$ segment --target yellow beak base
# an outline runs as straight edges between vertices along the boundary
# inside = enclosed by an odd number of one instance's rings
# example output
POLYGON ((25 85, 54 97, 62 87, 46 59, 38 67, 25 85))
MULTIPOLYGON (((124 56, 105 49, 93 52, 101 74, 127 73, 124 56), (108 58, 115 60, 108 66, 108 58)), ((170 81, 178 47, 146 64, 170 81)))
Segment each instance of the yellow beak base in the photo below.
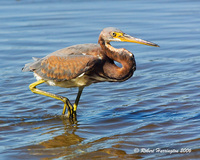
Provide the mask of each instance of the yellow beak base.
POLYGON ((117 38, 124 42, 128 42, 141 44, 155 47, 159 47, 160 46, 156 44, 149 41, 144 40, 130 36, 130 35, 125 34, 122 36, 118 36, 117 38))

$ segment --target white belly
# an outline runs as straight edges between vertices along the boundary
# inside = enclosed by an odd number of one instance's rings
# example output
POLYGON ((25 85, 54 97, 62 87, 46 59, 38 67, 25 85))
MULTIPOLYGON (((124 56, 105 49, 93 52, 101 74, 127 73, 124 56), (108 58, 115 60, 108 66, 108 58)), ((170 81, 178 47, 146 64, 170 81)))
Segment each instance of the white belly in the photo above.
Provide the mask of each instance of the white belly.
MULTIPOLYGON (((92 82, 90 81, 88 76, 84 74, 82 74, 76 78, 70 80, 57 82, 58 81, 51 80, 47 80, 46 83, 51 86, 57 86, 65 88, 77 87, 86 86, 90 85, 92 82)), ((35 76, 37 80, 41 80, 43 78, 41 77, 35 73, 34 72, 34 76, 35 76)))

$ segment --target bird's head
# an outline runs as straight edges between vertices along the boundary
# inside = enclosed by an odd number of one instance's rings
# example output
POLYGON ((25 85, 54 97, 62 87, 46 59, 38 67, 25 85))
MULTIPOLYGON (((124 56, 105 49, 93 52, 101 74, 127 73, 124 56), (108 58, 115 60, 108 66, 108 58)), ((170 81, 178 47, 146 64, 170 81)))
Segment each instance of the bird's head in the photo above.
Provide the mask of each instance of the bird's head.
POLYGON ((117 41, 126 42, 137 43, 150 46, 158 47, 160 46, 156 44, 148 41, 133 37, 127 34, 126 34, 120 30, 116 28, 112 27, 107 27, 109 28, 104 28, 100 34, 100 38, 101 38, 106 42, 108 43, 112 41, 117 41))

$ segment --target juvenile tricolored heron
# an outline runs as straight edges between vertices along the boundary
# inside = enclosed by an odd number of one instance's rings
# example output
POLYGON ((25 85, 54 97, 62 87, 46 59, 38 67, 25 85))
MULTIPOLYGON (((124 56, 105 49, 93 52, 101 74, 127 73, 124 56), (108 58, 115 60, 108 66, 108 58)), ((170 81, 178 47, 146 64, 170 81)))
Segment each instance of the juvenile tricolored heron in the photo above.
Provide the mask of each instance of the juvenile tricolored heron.
POLYGON ((32 83, 29 87, 32 92, 54 98, 60 100, 64 102, 63 114, 65 114, 67 107, 68 109, 68 114, 69 118, 76 117, 76 112, 80 97, 85 86, 88 86, 93 83, 108 81, 109 82, 121 82, 126 80, 130 78, 133 74, 136 69, 136 65, 134 55, 130 52, 123 48, 117 49, 111 46, 110 41, 117 41, 137 43, 156 47, 160 47, 158 45, 151 42, 136 38, 126 34, 120 30, 112 27, 102 29, 98 40, 98 44, 81 44, 68 47, 54 52, 50 54, 43 58, 33 58, 34 62, 25 65, 25 67, 21 70, 26 71, 32 71, 37 80, 36 82, 32 83), (46 83, 51 86, 57 86, 67 88, 78 87, 79 89, 74 105, 71 104, 68 98, 40 90, 36 86, 42 83, 46 83), (122 67, 117 66, 114 62, 116 61, 121 63, 122 67))

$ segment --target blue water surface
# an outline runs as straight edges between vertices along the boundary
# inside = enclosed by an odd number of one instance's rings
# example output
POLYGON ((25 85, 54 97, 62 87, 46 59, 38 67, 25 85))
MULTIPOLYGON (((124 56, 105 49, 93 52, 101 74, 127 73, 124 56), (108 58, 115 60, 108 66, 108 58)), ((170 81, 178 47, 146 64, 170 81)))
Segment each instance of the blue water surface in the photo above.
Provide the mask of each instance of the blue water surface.
MULTIPOLYGON (((61 0, 57 1, 37 0, 0 0, 0 77, 0 147, 1 159, 76 159, 161 159, 199 159, 200 151, 200 126, 200 111, 199 107, 200 101, 200 82, 200 43, 199 39, 200 31, 200 1, 192 0, 166 0, 162 1, 156 0, 151 1, 145 0, 89 1, 67 1, 61 0), (160 44, 160 48, 145 46, 137 44, 113 42, 112 45, 117 48, 125 48, 134 54, 137 62, 137 70, 130 79, 122 83, 109 83, 109 82, 94 84, 84 89, 77 112, 77 124, 72 124, 61 116, 63 103, 53 99, 32 93, 27 86, 36 81, 32 74, 28 72, 20 72, 25 63, 33 62, 32 57, 43 57, 59 49, 77 44, 88 43, 97 43, 99 34, 103 28, 111 26, 119 28, 130 35, 160 44)), ((69 89, 48 86, 42 83, 40 89, 68 97, 73 103, 77 93, 77 88, 69 89)))

